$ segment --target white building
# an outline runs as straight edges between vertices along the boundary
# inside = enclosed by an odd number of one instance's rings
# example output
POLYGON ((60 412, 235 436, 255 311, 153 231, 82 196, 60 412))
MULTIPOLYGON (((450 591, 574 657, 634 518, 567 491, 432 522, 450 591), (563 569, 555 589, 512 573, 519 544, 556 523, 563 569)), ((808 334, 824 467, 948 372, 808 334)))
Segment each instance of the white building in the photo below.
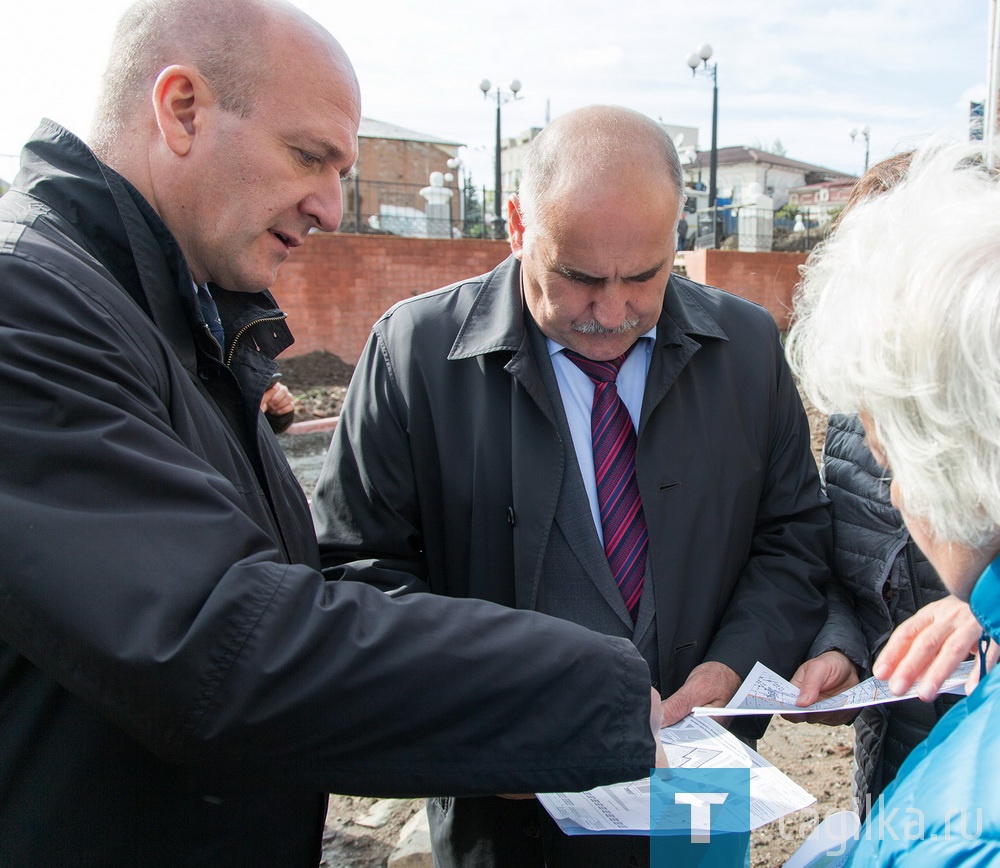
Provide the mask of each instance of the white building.
MULTIPOLYGON (((839 182, 856 180, 853 175, 752 148, 737 146, 718 148, 716 185, 718 198, 738 206, 754 184, 773 200, 774 208, 778 209, 787 204, 793 189, 824 182, 839 182)), ((700 151, 693 155, 693 159, 684 165, 685 179, 688 186, 709 188, 710 152, 700 151)))

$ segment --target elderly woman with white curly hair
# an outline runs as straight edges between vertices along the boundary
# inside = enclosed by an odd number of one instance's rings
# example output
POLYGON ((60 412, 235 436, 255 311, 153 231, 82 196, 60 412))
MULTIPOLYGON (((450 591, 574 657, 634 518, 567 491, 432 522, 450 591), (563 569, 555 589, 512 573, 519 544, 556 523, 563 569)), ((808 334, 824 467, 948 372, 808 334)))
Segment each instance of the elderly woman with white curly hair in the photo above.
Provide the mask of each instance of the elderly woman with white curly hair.
MULTIPOLYGON (((917 153, 906 178, 893 189, 850 210, 833 236, 807 263, 788 343, 789 358, 806 393, 822 411, 860 413, 874 456, 892 473, 891 494, 912 535, 953 595, 967 601, 988 635, 1000 640, 1000 179, 993 169, 1000 157, 969 145, 933 145, 917 153)), ((1000 862, 1000 753, 993 740, 1000 737, 1000 672, 994 671, 941 721, 910 756, 863 831, 851 865, 985 865, 1000 862)))

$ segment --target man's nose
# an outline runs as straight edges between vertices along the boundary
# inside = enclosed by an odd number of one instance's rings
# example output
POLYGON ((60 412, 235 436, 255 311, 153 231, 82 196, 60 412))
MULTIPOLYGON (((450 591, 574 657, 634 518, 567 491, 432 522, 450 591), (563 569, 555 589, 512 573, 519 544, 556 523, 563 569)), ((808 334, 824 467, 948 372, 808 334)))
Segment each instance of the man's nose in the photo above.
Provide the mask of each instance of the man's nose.
POLYGON ((304 199, 300 206, 300 210, 312 219, 318 229, 328 232, 335 231, 340 225, 343 215, 343 199, 340 175, 335 174, 330 178, 325 177, 321 179, 317 188, 304 199))
POLYGON ((609 281, 601 288, 596 297, 593 305, 594 319, 606 328, 613 329, 618 328, 628 317, 628 295, 621 281, 609 281))

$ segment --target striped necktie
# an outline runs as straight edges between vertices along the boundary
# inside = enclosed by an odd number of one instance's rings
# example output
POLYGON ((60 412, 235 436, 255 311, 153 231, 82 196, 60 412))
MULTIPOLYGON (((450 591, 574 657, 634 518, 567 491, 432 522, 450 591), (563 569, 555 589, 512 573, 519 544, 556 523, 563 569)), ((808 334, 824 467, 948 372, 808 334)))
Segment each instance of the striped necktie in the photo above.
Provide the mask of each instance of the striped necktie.
POLYGON ((595 383, 591 425, 597 493, 604 538, 604 547, 612 573, 634 622, 636 618, 643 585, 648 541, 648 533, 636 477, 635 462, 637 438, 628 410, 618 394, 616 380, 620 369, 632 348, 611 361, 594 361, 569 350, 562 352, 595 383))

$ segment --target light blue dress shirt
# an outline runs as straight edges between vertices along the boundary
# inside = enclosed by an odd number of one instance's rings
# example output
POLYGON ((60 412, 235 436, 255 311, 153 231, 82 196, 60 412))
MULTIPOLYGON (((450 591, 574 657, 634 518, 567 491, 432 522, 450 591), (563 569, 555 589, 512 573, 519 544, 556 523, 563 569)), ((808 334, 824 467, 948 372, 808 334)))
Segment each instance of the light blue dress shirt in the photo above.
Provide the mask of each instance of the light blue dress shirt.
MULTIPOLYGON (((591 418, 595 386, 592 380, 561 351, 566 348, 553 340, 545 338, 557 380, 580 469, 598 536, 603 546, 603 533, 598 502, 591 433, 591 418)), ((618 393, 629 411, 634 427, 638 429, 645 384, 657 332, 655 326, 639 338, 636 346, 620 369, 616 382, 618 393)))

